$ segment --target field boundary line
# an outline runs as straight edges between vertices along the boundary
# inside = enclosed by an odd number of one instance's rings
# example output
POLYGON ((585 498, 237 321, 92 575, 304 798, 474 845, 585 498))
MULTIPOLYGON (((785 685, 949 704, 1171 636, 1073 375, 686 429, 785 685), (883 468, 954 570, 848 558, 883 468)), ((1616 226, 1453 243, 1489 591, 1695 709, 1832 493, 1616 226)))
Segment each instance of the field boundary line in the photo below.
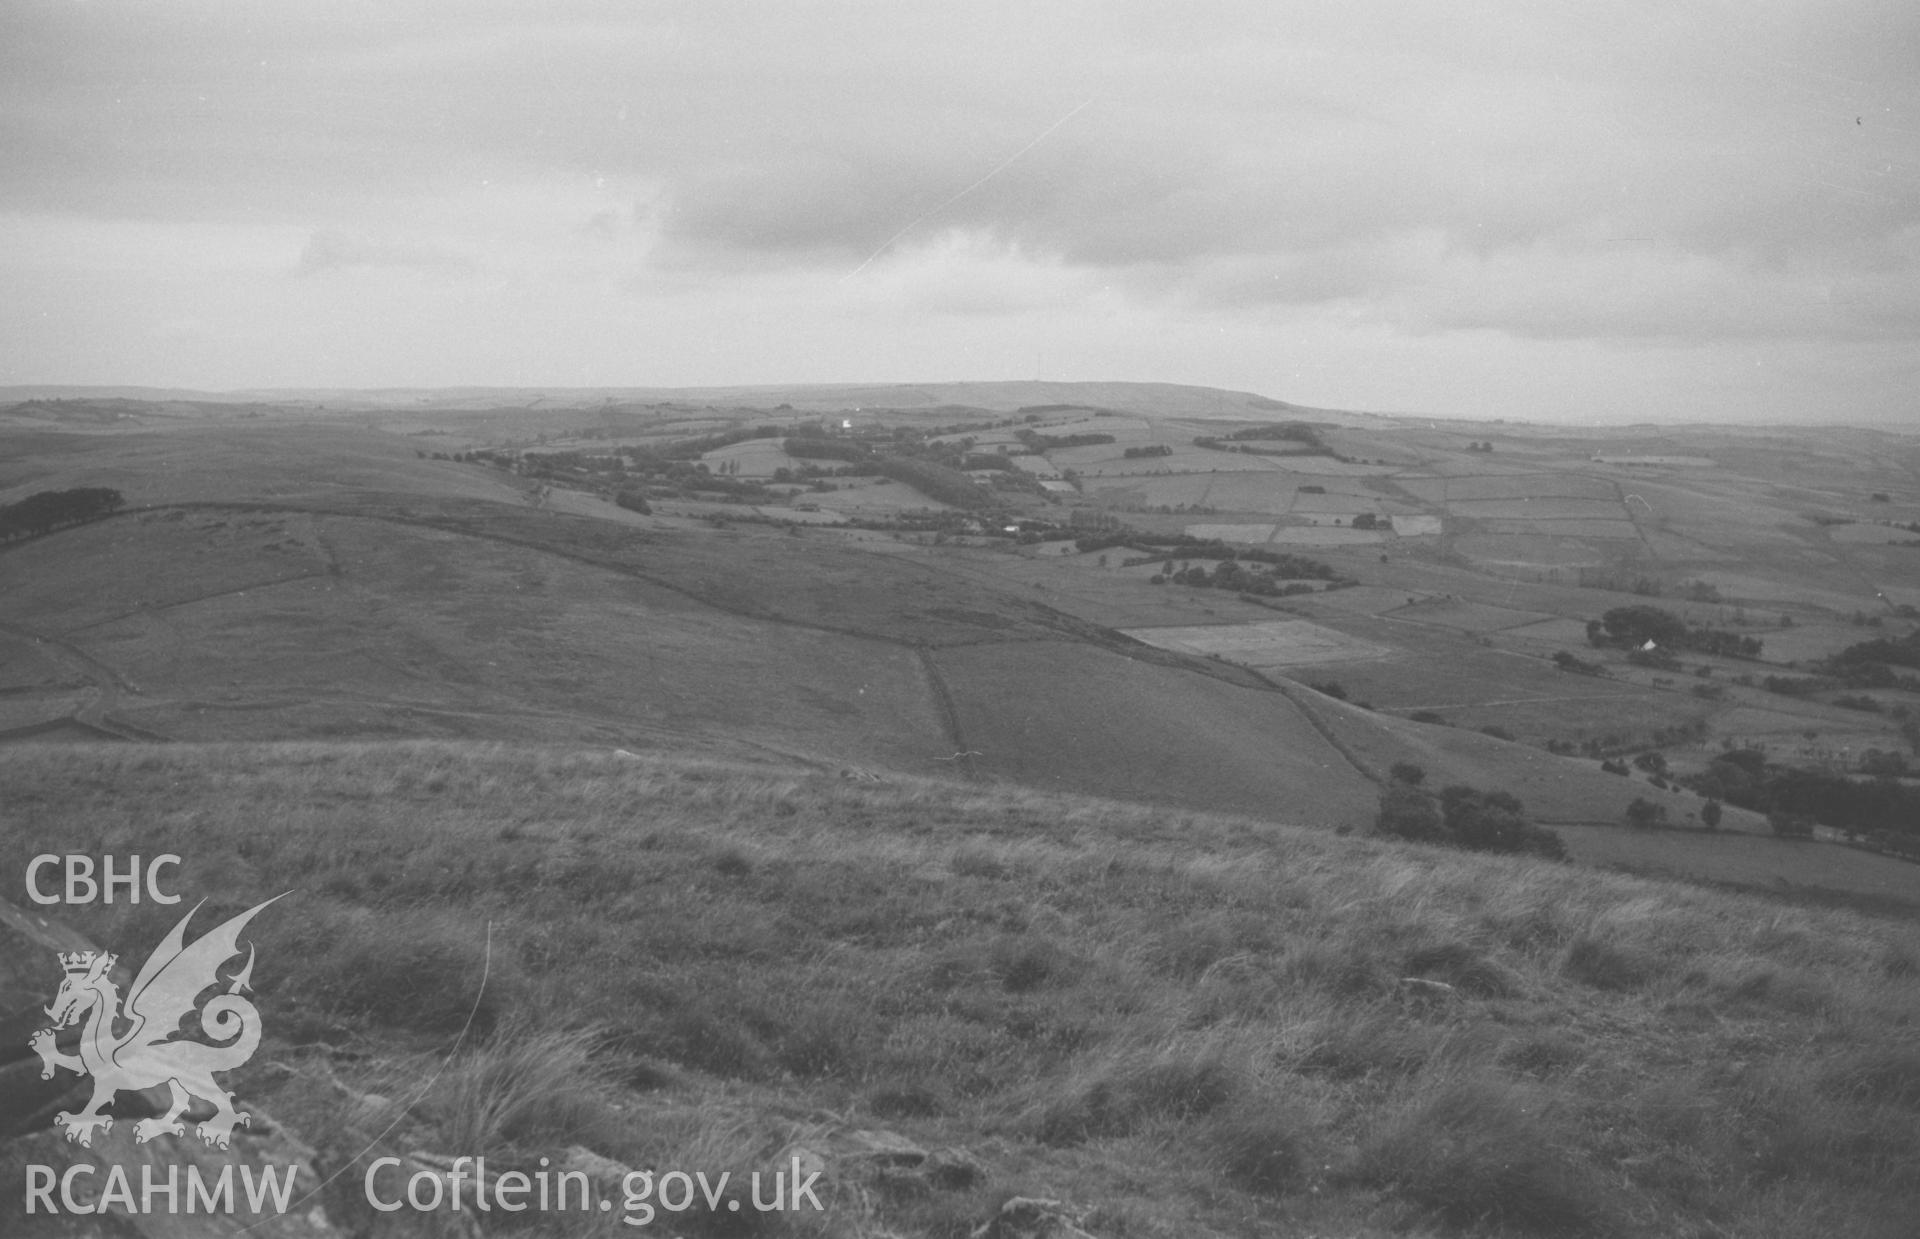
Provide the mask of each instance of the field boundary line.
POLYGON ((957 708, 943 677, 932 657, 934 651, 923 646, 914 650, 933 695, 943 726, 955 748, 953 758, 945 759, 954 762, 969 781, 978 781, 980 776, 974 759, 980 755, 967 744, 959 719, 957 708))
POLYGON ((1307 693, 1318 695, 1316 691, 1289 680, 1272 677, 1255 668, 1247 668, 1257 677, 1292 703, 1320 736, 1363 777, 1377 786, 1385 786, 1386 779, 1334 733, 1317 712, 1315 705, 1306 699, 1307 693))

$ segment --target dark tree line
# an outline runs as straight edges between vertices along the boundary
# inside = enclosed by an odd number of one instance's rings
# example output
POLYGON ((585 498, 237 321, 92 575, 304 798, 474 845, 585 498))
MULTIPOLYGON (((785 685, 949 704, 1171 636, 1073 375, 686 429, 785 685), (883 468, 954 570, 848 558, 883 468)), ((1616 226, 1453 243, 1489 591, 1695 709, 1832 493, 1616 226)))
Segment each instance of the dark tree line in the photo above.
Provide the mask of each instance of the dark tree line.
POLYGON ((1702 774, 1682 778, 1679 782, 1702 795, 1762 813, 1800 816, 1837 829, 1920 843, 1920 788, 1886 775, 1862 779, 1771 764, 1759 751, 1742 749, 1718 755, 1702 774))
POLYGON ((39 492, 14 503, 0 506, 0 541, 44 535, 58 528, 77 524, 108 515, 124 506, 124 497, 116 490, 105 488, 76 488, 67 490, 39 492))
POLYGON ((1565 848, 1557 833, 1529 822, 1521 802, 1508 793, 1456 785, 1447 787, 1437 797, 1420 786, 1425 774, 1418 767, 1403 763, 1394 767, 1392 780, 1381 794, 1376 830, 1383 834, 1477 851, 1532 854, 1553 859, 1564 859, 1565 848))
POLYGON ((1049 450, 1088 446, 1110 445, 1116 442, 1114 435, 1102 433, 1080 433, 1065 435, 1047 435, 1028 429, 1016 431, 1016 435, 1025 446, 1035 452, 1044 452, 1049 450))
POLYGON ((1588 621, 1586 628, 1589 644, 1595 647, 1637 648, 1652 640, 1659 647, 1688 650, 1711 655, 1757 659, 1764 648, 1759 639, 1705 626, 1690 626, 1682 619, 1659 607, 1641 604, 1610 609, 1598 621, 1588 621))
POLYGON ((884 476, 907 485, 931 498, 955 507, 971 509, 992 506, 992 497, 964 473, 930 460, 895 455, 878 462, 878 471, 884 476))

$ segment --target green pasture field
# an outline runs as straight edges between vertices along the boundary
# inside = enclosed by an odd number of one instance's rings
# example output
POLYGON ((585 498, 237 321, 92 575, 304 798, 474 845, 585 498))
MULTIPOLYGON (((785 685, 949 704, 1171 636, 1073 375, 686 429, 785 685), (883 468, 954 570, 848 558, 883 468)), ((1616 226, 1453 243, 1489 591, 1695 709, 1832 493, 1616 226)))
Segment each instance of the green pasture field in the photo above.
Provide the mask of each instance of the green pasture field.
POLYGON ((1468 500, 1450 499, 1445 503, 1450 514, 1470 518, 1503 518, 1521 520, 1550 520, 1581 519, 1622 521, 1630 519, 1617 498, 1600 499, 1542 498, 1468 500))
POLYGON ((1603 455, 1594 458, 1596 463, 1614 466, 1634 466, 1708 469, 1715 467, 1718 462, 1709 457, 1677 455, 1603 455))
MULTIPOLYGON (((549 489, 539 501, 539 506, 543 509, 643 528, 662 528, 667 523, 663 515, 645 515, 596 496, 579 491, 556 487, 549 489)), ((663 513, 663 505, 672 501, 650 504, 657 513, 663 513)))
POLYGON ((1178 473, 1168 476, 1134 477, 1123 483, 1094 481, 1086 485, 1088 490, 1105 502, 1154 507, 1178 507, 1202 504, 1215 476, 1203 473, 1178 473))
POLYGON ((1361 464, 1335 460, 1329 457, 1300 455, 1292 456, 1259 457, 1273 462, 1278 470, 1299 476, 1314 478, 1349 478, 1393 476, 1402 466, 1361 464))
POLYGON ((1355 530, 1343 527, 1283 525, 1277 528, 1271 541, 1278 545, 1328 547, 1375 545, 1385 541, 1388 535, 1374 530, 1355 530))
POLYGON ((1920 546, 1920 533, 1905 529, 1874 524, 1858 523, 1828 528, 1827 535, 1831 541, 1845 545, 1871 545, 1920 546))
POLYGON ((1101 417, 1084 417, 1064 422, 1043 421, 1032 427, 1042 434, 1061 437, 1080 434, 1112 434, 1118 443, 1123 445, 1135 440, 1146 441, 1153 436, 1155 428, 1151 422, 1140 417, 1105 416, 1101 417))
POLYGON ((119 490, 129 505, 268 499, 327 500, 369 492, 409 493, 425 497, 519 502, 526 485, 497 470, 481 466, 419 459, 412 442, 365 428, 295 422, 209 428, 199 426, 95 436, 51 436, 35 454, 39 471, 30 484, 0 492, 0 502, 10 502, 32 491, 99 485, 119 490))
POLYGON ((1672 531, 1639 523, 1637 527, 1642 542, 1657 563, 1663 565, 1708 567, 1740 562, 1740 555, 1723 547, 1710 546, 1696 539, 1672 531))
MULTIPOLYGON (((1885 616, 1885 606, 1861 607, 1864 614, 1884 616, 1882 628, 1862 627, 1848 622, 1799 620, 1792 627, 1782 628, 1765 624, 1741 630, 1761 639, 1763 643, 1763 658, 1769 663, 1808 662, 1830 656, 1851 645, 1883 637, 1898 637, 1914 627, 1912 623, 1885 616)), ((1754 610, 1747 612, 1750 620, 1777 620, 1779 613, 1754 610)), ((1757 672, 1772 668, 1756 668, 1757 672)))
POLYGON ((1196 524, 1185 526, 1185 533, 1197 538, 1254 545, 1263 544, 1271 540, 1278 526, 1271 524, 1196 524))
MULTIPOLYGON (((1325 610, 1335 613, 1378 615, 1407 605, 1412 598, 1426 596, 1386 585, 1364 585, 1315 595, 1311 605, 1315 611, 1325 610)), ((1301 600, 1294 598, 1286 600, 1290 605, 1301 600)))
POLYGON ((333 561, 313 517, 301 512, 232 512, 171 508, 160 511, 130 513, 9 548, 0 564, 7 581, 0 617, 62 634, 74 634, 122 616, 159 613, 191 601, 326 577, 333 561), (86 589, 75 589, 76 576, 86 581, 86 589))
MULTIPOLYGON (((1853 611, 1874 604, 1873 589, 1856 576, 1842 588, 1828 587, 1820 578, 1830 574, 1822 573, 1810 583, 1803 576, 1788 578, 1762 576, 1753 571, 1733 571, 1717 567, 1695 574, 1699 580, 1715 587, 1726 597, 1746 603, 1751 613, 1756 606, 1786 607, 1795 613, 1806 607, 1841 615, 1851 615, 1853 611)), ((1853 574, 1836 573, 1831 575, 1842 579, 1853 574)), ((1807 617, 1796 613, 1796 622, 1807 617)))
MULTIPOLYGON (((240 591, 222 576, 205 598, 174 597, 128 608, 112 597, 91 596, 97 618, 23 604, 6 614, 70 636, 111 666, 129 668, 137 690, 118 706, 118 716, 166 735, 217 739, 242 726, 250 737, 288 739, 336 734, 345 723, 438 736, 583 738, 616 743, 677 734, 726 735, 786 751, 842 754, 846 759, 911 765, 940 750, 944 737, 919 665, 894 645, 731 615, 667 589, 525 548, 439 531, 343 517, 318 519, 316 533, 339 569, 276 585, 262 580, 240 591)), ((192 562, 164 541, 141 540, 97 553, 93 570, 135 582, 142 562, 183 568, 192 562)), ((98 535, 123 521, 76 531, 98 535)))
POLYGON ((1603 565, 1619 556, 1621 539, 1590 539, 1558 536, 1542 533, 1461 534, 1450 541, 1453 549, 1478 565, 1543 571, 1603 565))
MULTIPOLYGON (((1872 716, 1764 693, 1736 690, 1728 708, 1715 714, 1716 735, 1741 747, 1762 745, 1781 754, 1806 753, 1815 749, 1827 754, 1847 747, 1857 754, 1869 747, 1897 750, 1906 747, 1890 723, 1879 716, 1872 716), (1805 733, 1812 731, 1818 737, 1810 742, 1805 733)), ((1890 701, 1897 695, 1885 694, 1890 701)))
POLYGON ((739 477, 771 477, 777 469, 784 468, 797 471, 803 464, 821 462, 810 462, 788 455, 777 440, 751 440, 731 445, 704 454, 700 459, 718 472, 719 465, 737 465, 739 477))
MULTIPOLYGON (((1407 761, 1427 771, 1426 783, 1440 787, 1450 783, 1503 788, 1518 796, 1534 819, 1552 823, 1621 821, 1630 800, 1641 796, 1667 806, 1673 820, 1682 821, 1701 804, 1690 792, 1656 789, 1641 776, 1625 778, 1602 771, 1596 759, 1550 754, 1529 739, 1518 710, 1505 706, 1505 713, 1485 715, 1521 737, 1513 742, 1482 734, 1477 726, 1416 723, 1394 711, 1366 708, 1353 688, 1354 668, 1391 665, 1385 663, 1315 668, 1312 674, 1293 677, 1304 682, 1336 681, 1349 689, 1349 701, 1338 701, 1304 688, 1294 689, 1294 695, 1351 757, 1385 781, 1394 762, 1407 761)), ((1722 829, 1764 831, 1767 827, 1759 816, 1729 808, 1722 829)), ((1571 702, 1597 708, 1607 704, 1607 699, 1595 696, 1571 702)))
POLYGON ((1499 632, 1531 625, 1548 618, 1536 612, 1524 611, 1449 597, 1432 597, 1379 613, 1389 615, 1394 619, 1475 633, 1499 632))
POLYGON ((1501 636, 1506 641, 1524 641, 1539 647, 1554 650, 1565 649, 1587 659, 1589 653, 1585 631, 1585 620, 1571 618, 1558 618, 1502 629, 1501 636))
POLYGON ((1621 480, 1622 498, 1640 524, 1672 530, 1708 545, 1720 548, 1802 546, 1804 535, 1816 535, 1819 529, 1792 507, 1783 505, 1760 488, 1745 482, 1723 481, 1716 486, 1675 484, 1664 480, 1635 478, 1621 480))
POLYGON ((1646 876, 1705 880, 1824 902, 1886 908, 1899 916, 1920 914, 1920 867, 1841 845, 1691 829, 1637 831, 1621 826, 1567 826, 1557 827, 1571 854, 1581 863, 1646 876))
POLYGON ((1383 657, 1391 653, 1390 647, 1376 645, 1306 620, 1264 620, 1237 624, 1129 629, 1127 635, 1159 647, 1204 657, 1216 657, 1255 668, 1287 667, 1383 657))
POLYGON ((1610 481, 1574 473, 1533 473, 1452 476, 1432 479, 1396 478, 1396 484, 1430 503, 1450 505, 1507 501, 1542 500, 1617 502, 1620 497, 1616 488, 1610 481))
POLYGON ((868 512, 887 513, 924 510, 933 511, 949 511, 951 507, 905 484, 889 480, 839 479, 837 490, 808 495, 808 500, 822 509, 850 513, 868 512))
POLYGON ((46 691, 65 686, 76 686, 84 681, 67 665, 51 655, 42 644, 29 638, 0 631, 0 704, 4 704, 10 694, 46 691))
POLYGON ((1207 476, 1209 481, 1198 502, 1225 512, 1285 515, 1304 497, 1299 494, 1295 481, 1283 474, 1271 472, 1224 472, 1207 476))
POLYGON ((1552 538, 1568 538, 1621 541, 1638 541, 1638 529, 1628 520, 1531 518, 1527 519, 1481 519, 1477 526, 1490 534, 1540 535, 1552 538))
POLYGON ((1327 494, 1297 493, 1297 498, 1290 511, 1296 513, 1337 514, 1346 515, 1371 512, 1383 514, 1408 513, 1414 510, 1404 503, 1370 494, 1336 493, 1330 489, 1327 494))
POLYGON ((1200 449, 1183 442, 1174 441, 1167 444, 1173 449, 1169 455, 1128 459, 1118 454, 1093 458, 1083 463, 1072 463, 1066 451, 1084 451, 1090 454, 1110 450, 1101 448, 1067 449, 1053 455, 1088 477, 1136 477, 1211 473, 1221 471, 1248 471, 1275 472, 1253 462, 1260 458, 1200 449))
POLYGON ((1113 653, 1053 641, 949 648, 931 656, 949 687, 963 751, 979 774, 1028 786, 1218 811, 1266 814, 1308 824, 1355 823, 1372 815, 1375 789, 1325 742, 1284 694, 1122 659, 1113 653))
MULTIPOLYGON (((1228 592, 1168 585, 1152 586, 1147 578, 1161 569, 1163 558, 1129 569, 1118 568, 1119 561, 1135 553, 1117 549, 1100 553, 1042 558, 1002 551, 961 551, 927 548, 914 554, 931 568, 951 575, 960 583, 997 590, 1012 588, 1039 602, 1095 624, 1118 629, 1271 618, 1271 613, 1228 592), (1110 567, 1103 569, 1096 565, 1101 553, 1107 556, 1110 567)), ((1182 557, 1170 556, 1178 566, 1182 557)))

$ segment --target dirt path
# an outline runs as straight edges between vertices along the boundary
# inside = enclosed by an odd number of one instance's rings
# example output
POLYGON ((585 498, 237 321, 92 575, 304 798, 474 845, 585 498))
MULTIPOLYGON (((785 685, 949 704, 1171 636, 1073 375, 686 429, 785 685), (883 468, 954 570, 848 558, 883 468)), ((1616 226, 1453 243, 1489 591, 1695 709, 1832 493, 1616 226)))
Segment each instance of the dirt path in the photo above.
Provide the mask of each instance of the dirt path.
POLYGON ((111 667, 72 642, 9 621, 0 621, 0 631, 34 644, 39 651, 84 677, 91 685, 91 698, 60 718, 69 720, 85 728, 131 740, 162 739, 156 734, 118 721, 110 715, 125 695, 138 689, 111 667))
POLYGON ((952 696, 928 649, 918 648, 916 653, 936 703, 943 727, 955 748, 953 756, 942 760, 951 761, 968 780, 977 782, 979 775, 974 758, 979 755, 967 745, 952 696))

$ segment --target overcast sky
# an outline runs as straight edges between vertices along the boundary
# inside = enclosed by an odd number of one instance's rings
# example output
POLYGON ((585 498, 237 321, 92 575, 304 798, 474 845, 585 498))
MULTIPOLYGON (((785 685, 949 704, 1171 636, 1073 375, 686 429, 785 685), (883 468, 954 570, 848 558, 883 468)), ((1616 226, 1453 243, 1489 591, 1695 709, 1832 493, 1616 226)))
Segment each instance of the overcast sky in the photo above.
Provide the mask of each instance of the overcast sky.
POLYGON ((1920 7, 1907 0, 1586 0, 1580 3, 1080 3, 565 0, 6 1, 0 8, 0 383, 130 383, 183 386, 665 385, 1029 378, 1162 380, 1240 388, 1311 405, 1548 420, 1920 420, 1920 7))

